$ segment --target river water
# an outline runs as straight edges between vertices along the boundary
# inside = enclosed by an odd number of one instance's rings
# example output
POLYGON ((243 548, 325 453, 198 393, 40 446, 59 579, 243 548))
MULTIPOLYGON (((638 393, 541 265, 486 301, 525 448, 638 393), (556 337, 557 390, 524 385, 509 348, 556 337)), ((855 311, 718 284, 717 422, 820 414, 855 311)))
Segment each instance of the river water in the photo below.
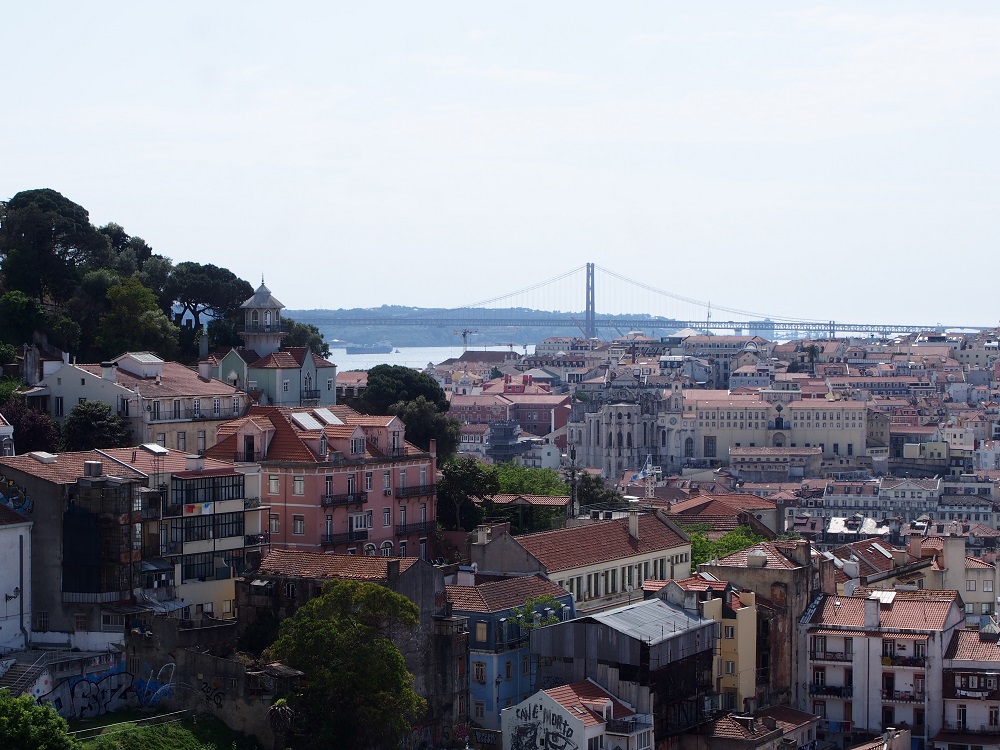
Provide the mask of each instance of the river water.
MULTIPOLYGON (((369 353, 348 355, 343 347, 331 346, 329 360, 337 365, 338 371, 366 370, 381 364, 400 365, 424 370, 429 364, 436 365, 447 359, 461 357, 464 348, 460 345, 452 347, 400 347, 390 353, 379 354, 369 353)), ((476 350, 509 351, 509 346, 488 346, 475 348, 476 350)), ((535 346, 529 345, 526 350, 522 347, 515 347, 514 351, 520 355, 533 353, 535 346)))

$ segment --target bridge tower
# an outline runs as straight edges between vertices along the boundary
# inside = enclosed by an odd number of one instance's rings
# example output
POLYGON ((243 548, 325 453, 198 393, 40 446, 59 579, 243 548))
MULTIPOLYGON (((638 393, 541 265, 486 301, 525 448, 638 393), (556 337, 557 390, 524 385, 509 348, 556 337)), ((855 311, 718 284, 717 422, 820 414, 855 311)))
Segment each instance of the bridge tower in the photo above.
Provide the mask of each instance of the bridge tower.
POLYGON ((586 337, 591 339, 596 337, 595 316, 594 275, 595 263, 586 263, 586 299, 584 332, 586 337))

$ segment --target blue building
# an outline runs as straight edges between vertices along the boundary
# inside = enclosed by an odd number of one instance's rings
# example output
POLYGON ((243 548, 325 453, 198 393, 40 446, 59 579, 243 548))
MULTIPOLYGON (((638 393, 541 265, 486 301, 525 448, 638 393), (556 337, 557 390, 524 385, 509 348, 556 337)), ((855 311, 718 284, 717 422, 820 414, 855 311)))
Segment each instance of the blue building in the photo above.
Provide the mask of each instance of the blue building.
POLYGON ((534 680, 537 665, 532 662, 529 649, 529 634, 532 629, 550 623, 573 619, 576 615, 573 597, 562 587, 538 574, 475 584, 475 571, 465 568, 458 576, 457 585, 447 585, 447 594, 454 615, 467 617, 469 630, 469 717, 479 728, 500 729, 500 711, 521 702, 535 691, 534 680), (528 600, 546 597, 545 601, 536 604, 534 617, 527 623, 513 611, 523 608, 528 600))

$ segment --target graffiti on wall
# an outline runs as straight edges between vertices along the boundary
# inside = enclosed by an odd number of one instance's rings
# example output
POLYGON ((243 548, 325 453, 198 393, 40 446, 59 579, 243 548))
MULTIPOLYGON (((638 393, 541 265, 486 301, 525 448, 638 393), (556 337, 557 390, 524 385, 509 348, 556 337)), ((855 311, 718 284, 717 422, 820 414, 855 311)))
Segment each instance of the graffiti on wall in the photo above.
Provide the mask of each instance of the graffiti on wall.
POLYGON ((32 508, 32 504, 26 490, 11 480, 7 479, 4 475, 0 474, 0 502, 15 511, 21 513, 30 512, 32 508))
POLYGON ((123 663, 101 672, 68 678, 52 684, 48 678, 44 678, 34 689, 36 703, 50 705, 64 718, 73 720, 93 717, 130 707, 148 708, 158 705, 161 700, 173 694, 175 665, 171 663, 162 666, 156 673, 148 664, 142 665, 147 677, 134 675, 126 670, 123 663))
POLYGON ((574 731, 562 714, 543 705, 537 703, 529 705, 517 707, 515 711, 514 723, 511 729, 511 750, 577 750, 578 746, 577 741, 573 739, 574 731))

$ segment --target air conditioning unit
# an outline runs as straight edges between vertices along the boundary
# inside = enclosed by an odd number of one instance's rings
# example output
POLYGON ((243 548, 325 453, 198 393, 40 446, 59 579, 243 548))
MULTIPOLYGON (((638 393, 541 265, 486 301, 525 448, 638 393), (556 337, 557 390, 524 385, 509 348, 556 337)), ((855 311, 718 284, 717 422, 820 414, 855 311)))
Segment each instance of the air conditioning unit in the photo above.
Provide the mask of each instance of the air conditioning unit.
POLYGON ((391 488, 389 489, 385 489, 384 492, 384 496, 388 497, 392 497, 393 492, 391 488))

